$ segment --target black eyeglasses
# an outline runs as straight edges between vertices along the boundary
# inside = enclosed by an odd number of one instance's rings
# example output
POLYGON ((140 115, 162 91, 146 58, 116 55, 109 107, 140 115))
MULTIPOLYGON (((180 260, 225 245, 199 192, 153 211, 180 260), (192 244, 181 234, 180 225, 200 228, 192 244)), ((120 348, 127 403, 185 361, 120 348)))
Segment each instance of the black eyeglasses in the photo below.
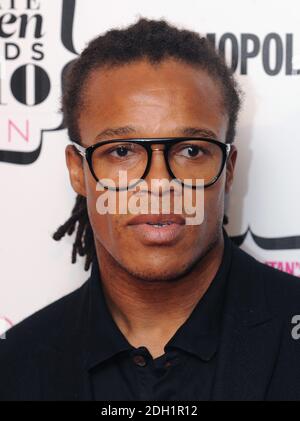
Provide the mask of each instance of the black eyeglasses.
POLYGON ((72 142, 78 153, 84 157, 94 178, 106 189, 117 190, 126 190, 133 187, 146 177, 150 170, 153 151, 163 150, 166 166, 171 177, 183 185, 193 188, 198 186, 197 180, 203 180, 203 187, 211 186, 218 180, 223 170, 232 146, 214 139, 198 137, 173 137, 169 138, 141 138, 117 139, 102 141, 88 147, 84 147, 75 142, 72 142), (120 171, 125 171, 126 180, 120 178, 120 171), (152 145, 158 145, 163 144, 165 148, 152 148, 152 145))

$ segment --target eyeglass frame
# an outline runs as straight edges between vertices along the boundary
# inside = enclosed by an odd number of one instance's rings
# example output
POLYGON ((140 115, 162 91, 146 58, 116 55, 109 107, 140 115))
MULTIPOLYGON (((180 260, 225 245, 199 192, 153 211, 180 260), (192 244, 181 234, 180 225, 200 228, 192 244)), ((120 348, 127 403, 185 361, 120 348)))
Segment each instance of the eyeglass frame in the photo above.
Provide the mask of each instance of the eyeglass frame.
MULTIPOLYGON (((76 150, 87 162, 91 173, 96 181, 102 184, 99 180, 94 171, 92 161, 92 155, 95 150, 101 146, 113 143, 125 142, 139 144, 146 149, 148 160, 143 176, 139 179, 145 179, 149 172, 151 167, 152 157, 152 152, 155 150, 162 150, 160 149, 152 149, 151 144, 161 144, 165 145, 163 151, 166 165, 169 175, 174 179, 179 181, 183 186, 187 186, 187 185, 175 176, 169 165, 168 152, 172 145, 188 140, 193 140, 206 141, 206 142, 218 145, 222 151, 222 163, 218 174, 207 184, 202 186, 205 188, 215 184, 221 175, 223 171, 231 150, 231 144, 222 142, 213 138, 201 137, 166 137, 164 138, 137 138, 113 139, 97 142, 97 143, 87 147, 82 146, 77 142, 71 140, 72 145, 76 150)), ((128 190, 129 186, 125 188, 118 187, 111 189, 117 191, 124 190, 128 190)), ((199 186, 189 185, 188 187, 195 189, 199 186)), ((108 190, 112 188, 103 185, 104 188, 108 190)))

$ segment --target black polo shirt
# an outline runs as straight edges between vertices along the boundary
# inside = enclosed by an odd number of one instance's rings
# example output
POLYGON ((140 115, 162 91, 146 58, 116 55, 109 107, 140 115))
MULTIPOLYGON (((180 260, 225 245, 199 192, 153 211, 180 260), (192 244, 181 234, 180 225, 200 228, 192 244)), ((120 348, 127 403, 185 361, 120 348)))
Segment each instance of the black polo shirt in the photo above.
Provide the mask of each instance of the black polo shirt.
POLYGON ((222 260, 216 275, 205 294, 197 304, 192 313, 187 320, 177 331, 165 346, 165 354, 157 358, 153 359, 147 348, 143 346, 136 348, 130 345, 114 321, 107 306, 101 283, 97 258, 93 260, 91 275, 89 281, 89 307, 87 340, 85 346, 85 365, 89 373, 93 398, 100 401, 115 400, 209 400, 213 385, 220 334, 223 307, 227 277, 231 261, 232 247, 226 232, 223 228, 224 240, 224 251, 222 260))

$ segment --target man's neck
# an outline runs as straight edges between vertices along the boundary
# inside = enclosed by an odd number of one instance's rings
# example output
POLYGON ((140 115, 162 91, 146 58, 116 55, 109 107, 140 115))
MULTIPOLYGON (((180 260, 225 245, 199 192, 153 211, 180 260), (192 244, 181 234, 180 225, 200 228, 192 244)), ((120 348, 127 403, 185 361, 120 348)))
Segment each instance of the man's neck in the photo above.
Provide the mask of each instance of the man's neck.
POLYGON ((224 247, 223 234, 214 247, 197 262, 189 273, 174 281, 152 282, 136 278, 123 269, 104 248, 97 244, 96 248, 103 289, 108 307, 115 322, 130 344, 135 347, 146 346, 154 359, 164 353, 164 347, 178 329, 188 318, 199 301, 207 290, 215 276, 221 263, 224 247))

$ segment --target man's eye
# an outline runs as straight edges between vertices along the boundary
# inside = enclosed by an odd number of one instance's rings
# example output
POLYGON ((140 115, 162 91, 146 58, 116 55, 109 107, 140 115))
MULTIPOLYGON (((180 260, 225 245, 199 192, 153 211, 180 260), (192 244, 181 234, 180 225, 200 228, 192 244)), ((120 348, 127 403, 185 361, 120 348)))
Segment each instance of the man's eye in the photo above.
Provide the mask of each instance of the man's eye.
POLYGON ((131 147, 129 146, 123 146, 124 145, 120 146, 114 147, 107 151, 108 154, 113 156, 119 158, 130 156, 131 153, 133 152, 131 147))
POLYGON ((188 158, 196 158, 205 155, 205 150, 197 146, 191 145, 190 145, 183 148, 179 151, 179 155, 181 155, 188 158))

